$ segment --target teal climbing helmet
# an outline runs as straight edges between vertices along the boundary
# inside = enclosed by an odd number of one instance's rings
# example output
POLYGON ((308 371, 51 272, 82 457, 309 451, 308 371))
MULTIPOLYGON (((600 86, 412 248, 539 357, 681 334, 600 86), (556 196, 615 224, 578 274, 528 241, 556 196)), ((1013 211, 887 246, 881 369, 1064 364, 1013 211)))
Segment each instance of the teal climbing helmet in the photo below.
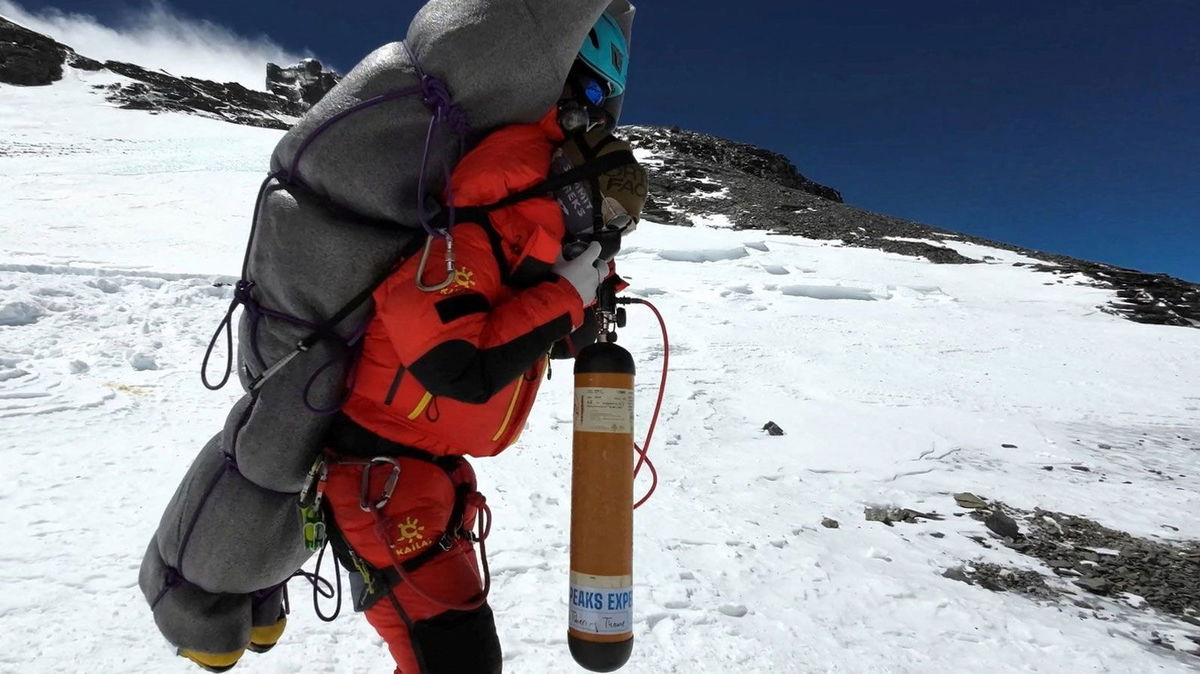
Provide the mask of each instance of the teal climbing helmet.
POLYGON ((626 87, 629 52, 628 43, 618 22, 606 11, 595 24, 584 41, 579 53, 579 59, 607 83, 609 89, 608 96, 613 97, 621 95, 626 87))

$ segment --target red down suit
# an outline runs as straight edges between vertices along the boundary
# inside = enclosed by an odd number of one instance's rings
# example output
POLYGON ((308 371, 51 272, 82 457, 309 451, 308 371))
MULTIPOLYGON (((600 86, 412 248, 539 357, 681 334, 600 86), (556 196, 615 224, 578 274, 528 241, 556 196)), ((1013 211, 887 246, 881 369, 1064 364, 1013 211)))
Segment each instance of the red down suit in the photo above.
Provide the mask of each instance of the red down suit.
MULTIPOLYGON (((562 246, 565 228, 560 207, 552 196, 539 196, 493 211, 479 222, 463 221, 452 228, 456 266, 450 286, 435 292, 421 291, 416 280, 420 255, 410 258, 374 292, 375 314, 364 337, 363 352, 343 414, 356 426, 381 439, 441 458, 445 471, 413 458, 399 458, 400 476, 394 496, 374 520, 359 507, 362 470, 372 471, 368 481, 374 494, 387 483, 389 464, 333 463, 326 494, 343 539, 359 556, 377 568, 411 558, 439 542, 449 551, 435 555, 366 611, 367 619, 387 642, 400 674, 498 672, 500 655, 492 615, 448 608, 480 596, 483 585, 471 540, 458 532, 470 527, 480 506, 477 498, 463 508, 460 529, 446 519, 458 492, 474 492, 474 474, 461 456, 489 457, 516 441, 535 398, 551 347, 584 322, 584 306, 572 284, 550 272, 562 246), (471 650, 492 653, 470 661, 471 650)), ((458 163, 451 179, 454 206, 466 208, 491 204, 544 181, 550 172, 552 155, 563 139, 554 111, 538 124, 508 126, 490 135, 458 163)), ((445 279, 445 241, 434 240, 422 282, 429 287, 445 279)))
MULTIPOLYGON (((367 331, 351 397, 343 411, 354 421, 387 439, 437 454, 492 456, 514 442, 536 395, 546 354, 552 345, 584 321, 580 296, 568 282, 549 272, 561 249, 564 230, 561 210, 554 198, 544 195, 490 213, 491 228, 500 239, 494 243, 485 224, 465 222, 453 227, 456 267, 452 284, 440 292, 426 293, 416 286, 417 256, 410 259, 373 294, 377 312, 367 331)), ((553 112, 541 124, 510 126, 493 133, 460 162, 451 179, 456 207, 487 205, 545 180, 550 170, 551 155, 562 138, 553 112)), ((444 240, 435 240, 423 283, 435 284, 444 278, 444 240)))

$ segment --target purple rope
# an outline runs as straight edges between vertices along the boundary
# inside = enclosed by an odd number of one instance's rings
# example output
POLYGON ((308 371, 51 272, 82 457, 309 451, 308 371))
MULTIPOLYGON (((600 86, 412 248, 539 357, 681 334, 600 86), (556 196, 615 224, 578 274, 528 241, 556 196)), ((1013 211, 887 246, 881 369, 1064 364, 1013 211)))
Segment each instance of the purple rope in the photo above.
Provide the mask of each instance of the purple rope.
MULTIPOLYGON (((428 235, 444 238, 448 230, 437 230, 434 226, 424 207, 425 184, 432 138, 439 118, 436 113, 430 120, 427 131, 421 163, 421 169, 418 181, 418 200, 417 204, 419 221, 428 235)), ((451 222, 453 222, 453 212, 454 208, 452 200, 450 200, 451 222)), ((447 179, 447 190, 451 190, 447 179)))
POLYGON ((232 454, 224 454, 225 466, 211 480, 207 486, 185 532, 186 533, 182 539, 177 557, 177 561, 174 569, 176 574, 182 579, 182 565, 186 551, 199 519, 215 489, 226 473, 232 469, 237 470, 232 454))
POLYGON ((386 93, 355 105, 335 115, 321 124, 311 133, 306 137, 297 150, 285 179, 289 181, 297 179, 299 163, 306 150, 321 136, 336 124, 347 117, 367 109, 386 103, 422 93, 422 86, 415 86, 386 93))
MULTIPOLYGON (((445 125, 461 140, 469 133, 470 127, 468 118, 464 110, 454 102, 452 94, 445 82, 425 72, 416 56, 406 42, 401 42, 420 81, 419 85, 381 95, 358 104, 326 120, 305 138, 297 150, 285 179, 289 181, 302 181, 298 175, 299 165, 303 155, 310 145, 338 122, 349 116, 384 103, 404 98, 419 93, 432 114, 425 140, 417 193, 418 218, 424 230, 431 236, 444 237, 447 231, 435 228, 424 209, 425 190, 429 156, 434 134, 438 126, 445 125)), ((454 223, 453 191, 450 182, 449 165, 443 161, 443 178, 446 186, 450 217, 449 222, 454 223)))
POLYGON ((254 239, 253 236, 256 229, 261 209, 263 203, 267 192, 272 181, 280 177, 280 174, 273 172, 266 177, 260 187, 256 200, 252 216, 252 225, 250 235, 244 255, 241 277, 245 279, 247 275, 251 252, 251 247, 254 239))
POLYGON ((304 405, 310 413, 325 416, 339 412, 349 400, 353 390, 356 374, 352 365, 361 352, 361 340, 368 328, 369 321, 364 321, 349 338, 343 341, 348 351, 343 355, 333 356, 314 372, 309 378, 304 388, 302 397, 304 405), (310 401, 311 389, 319 378, 331 367, 341 362, 349 369, 346 374, 347 380, 344 387, 345 391, 339 401, 333 406, 325 408, 318 407, 310 401))
MULTIPOLYGON (((254 320, 256 334, 258 320, 264 316, 321 331, 326 330, 324 326, 264 308, 253 300, 250 291, 254 284, 247 279, 255 234, 265 197, 274 179, 289 184, 306 185, 298 173, 302 158, 314 142, 342 120, 367 109, 418 94, 432 113, 424 144, 417 190, 418 220, 428 235, 445 239, 456 218, 449 160, 443 157, 441 167, 448 205, 448 217, 446 227, 439 230, 424 206, 431 151, 434 137, 440 127, 444 125, 458 138, 461 150, 463 140, 470 131, 469 120, 464 110, 454 102, 452 93, 444 81, 426 73, 407 43, 402 43, 419 81, 418 85, 386 93, 359 103, 334 115, 305 137, 297 149, 288 169, 269 174, 260 188, 255 204, 250 235, 243 261, 242 277, 226 315, 214 334, 205 355, 201 373, 204 385, 213 390, 221 388, 229 381, 232 371, 232 314, 239 304, 245 306, 254 320), (224 376, 218 384, 211 384, 207 377, 208 362, 222 331, 225 332, 228 356, 224 376)), ((264 364, 257 348, 257 334, 252 339, 252 350, 260 365, 264 364)), ((347 346, 354 344, 355 339, 346 341, 347 346)))
POLYGON ((460 144, 470 130, 469 120, 464 110, 454 102, 453 96, 445 82, 425 72, 418 59, 407 43, 402 44, 416 73, 420 79, 422 100, 432 113, 425 140, 418 184, 418 220, 428 235, 444 238, 455 221, 455 209, 451 179, 451 173, 447 162, 443 161, 442 170, 449 215, 446 228, 440 231, 434 227, 431 219, 424 209, 425 188, 428 169, 430 151, 435 131, 441 124, 446 126, 458 137, 460 144))
POLYGON ((165 571, 164 585, 150 605, 152 612, 171 589, 185 582, 176 569, 172 567, 167 567, 165 571))

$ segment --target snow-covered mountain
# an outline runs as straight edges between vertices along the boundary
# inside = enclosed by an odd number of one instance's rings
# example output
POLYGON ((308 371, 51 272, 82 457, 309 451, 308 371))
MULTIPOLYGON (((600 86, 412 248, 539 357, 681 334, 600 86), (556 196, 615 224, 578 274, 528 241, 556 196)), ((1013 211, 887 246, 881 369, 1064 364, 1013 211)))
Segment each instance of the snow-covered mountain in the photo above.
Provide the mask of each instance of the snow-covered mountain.
MULTIPOLYGON (((635 651, 628 672, 1191 672, 1200 666, 1200 331, 1124 320, 1196 321, 1196 286, 988 242, 851 208, 771 153, 680 130, 631 128, 640 156, 654 171, 653 222, 643 223, 619 260, 633 293, 661 307, 672 334, 672 375, 653 448, 663 484, 637 517, 635 651), (785 434, 762 431, 769 420, 785 434)), ((8 539, 0 558, 0 672, 189 672, 159 638, 135 581, 143 547, 191 457, 220 425, 236 392, 208 393, 196 377, 200 355, 231 297, 254 195, 280 130, 224 121, 242 115, 157 105, 121 110, 109 92, 155 83, 124 67, 78 60, 54 42, 62 78, 44 86, 0 85, 0 454, 7 460, 0 492, 8 539)), ((510 672, 575 672, 565 645, 571 377, 554 376, 518 447, 476 465, 497 521, 488 546, 495 578, 493 598, 510 672)), ((361 619, 318 623, 296 585, 289 630, 276 650, 238 665, 247 672, 390 672, 387 652, 361 619)), ((638 358, 641 424, 655 395, 662 348, 656 323, 634 307, 621 340, 638 358)), ((0 33, 0 73, 27 48, 0 33)), ((217 91, 190 79, 196 101, 217 91)))
MULTIPOLYGON (((665 224, 690 225, 699 217, 740 229, 767 230, 925 258, 934 263, 969 264, 981 262, 945 244, 950 240, 1004 249, 1043 260, 1035 269, 1062 277, 1081 276, 1089 283, 1118 292, 1102 309, 1142 323, 1200 327, 1200 286, 1169 277, 1025 249, 844 205, 840 192, 804 177, 786 157, 768 150, 678 128, 630 126, 623 129, 650 171, 652 188, 646 215, 665 224)), ((311 58, 289 67, 266 63, 266 92, 249 90, 237 83, 220 83, 151 70, 133 64, 85 58, 67 46, 0 18, 0 48, 8 55, 0 67, 0 82, 23 85, 47 84, 58 80, 65 65, 83 70, 112 72, 125 79, 96 87, 109 102, 124 108, 160 112, 184 112, 245 125, 285 130, 339 82, 341 77, 311 58)))

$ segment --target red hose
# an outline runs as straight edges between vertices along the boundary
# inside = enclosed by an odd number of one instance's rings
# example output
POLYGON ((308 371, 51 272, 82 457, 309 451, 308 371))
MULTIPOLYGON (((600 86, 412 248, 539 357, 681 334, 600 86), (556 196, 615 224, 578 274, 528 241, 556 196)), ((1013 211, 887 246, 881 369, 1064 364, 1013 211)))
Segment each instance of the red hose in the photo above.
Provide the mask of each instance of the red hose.
POLYGON ((651 303, 643 299, 631 298, 621 298, 620 303, 628 303, 641 304, 647 307, 655 314, 661 329, 663 341, 663 363, 659 391, 649 427, 644 442, 639 446, 636 442, 634 446, 639 458, 634 470, 635 480, 644 465, 651 471, 651 486, 645 495, 633 504, 635 509, 646 503, 654 493, 658 485, 658 473, 648 454, 651 442, 660 414, 664 398, 669 368, 669 338, 664 318, 658 309, 651 303))

